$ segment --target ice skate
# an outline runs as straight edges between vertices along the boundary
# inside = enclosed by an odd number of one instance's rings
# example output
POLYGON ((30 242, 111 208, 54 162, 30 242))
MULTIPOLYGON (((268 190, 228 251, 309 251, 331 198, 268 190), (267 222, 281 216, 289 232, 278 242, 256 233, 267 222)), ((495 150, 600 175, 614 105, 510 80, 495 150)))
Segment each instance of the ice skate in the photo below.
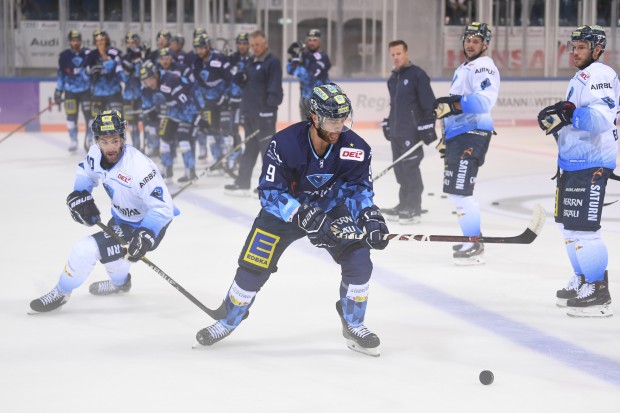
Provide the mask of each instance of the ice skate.
POLYGON ((399 221, 399 211, 400 205, 398 205, 392 208, 382 209, 381 208, 381 212, 385 219, 389 221, 395 221, 395 222, 399 221))
POLYGON ((191 168, 186 168, 186 173, 183 177, 179 178, 177 182, 182 184, 193 180, 197 177, 194 166, 191 168))
POLYGON ((484 256, 483 258, 484 250, 484 244, 480 243, 474 243, 471 247, 465 250, 459 250, 454 252, 453 255, 455 265, 460 266, 481 265, 485 263, 484 256))
POLYGON ((375 357, 380 356, 379 348, 380 340, 378 336, 370 331, 362 324, 358 327, 354 327, 348 324, 343 316, 341 300, 336 302, 336 308, 341 320, 342 326, 343 327, 342 332, 347 344, 347 347, 352 350, 358 352, 375 357))
POLYGON ((200 346, 210 346, 216 343, 231 334, 234 330, 226 327, 219 321, 208 327, 201 329, 196 335, 197 343, 192 347, 196 348, 200 346))
POLYGON ((242 197, 250 197, 251 195, 250 190, 248 187, 247 189, 243 188, 236 184, 228 184, 224 186, 225 192, 225 194, 233 196, 242 197))
POLYGON ((39 298, 31 301, 30 305, 30 309, 27 314, 36 314, 48 312, 55 310, 61 307, 69 300, 70 294, 64 294, 59 291, 56 286, 53 290, 39 298))
POLYGON ((128 277, 124 284, 117 286, 112 283, 111 280, 101 281, 93 283, 89 286, 89 292, 94 295, 101 296, 127 292, 131 289, 131 275, 128 273, 128 277))
POLYGON ((574 275, 569 281, 568 285, 564 288, 556 292, 557 299, 556 304, 559 307, 566 307, 568 299, 572 299, 576 297, 578 292, 580 288, 585 282, 585 278, 583 274, 579 275, 574 275))
POLYGON ((68 148, 69 153, 71 154, 75 154, 77 150, 78 146, 78 144, 77 140, 72 140, 68 148))
POLYGON ((567 304, 567 315, 574 317, 609 317, 613 315, 613 311, 610 307, 611 301, 611 297, 609 292, 607 280, 597 281, 592 283, 584 282, 579 289, 575 298, 568 299, 567 304))
POLYGON ((421 217, 418 213, 417 216, 414 212, 410 211, 400 211, 398 214, 398 220, 399 224, 404 225, 413 225, 420 224, 421 222, 421 217))

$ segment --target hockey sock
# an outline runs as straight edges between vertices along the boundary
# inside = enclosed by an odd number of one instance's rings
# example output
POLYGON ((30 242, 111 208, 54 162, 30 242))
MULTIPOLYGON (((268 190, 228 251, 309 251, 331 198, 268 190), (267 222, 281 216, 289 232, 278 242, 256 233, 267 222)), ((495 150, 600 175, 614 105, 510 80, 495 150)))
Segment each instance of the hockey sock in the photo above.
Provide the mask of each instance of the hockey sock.
POLYGON ((233 329, 239 325, 248 311, 258 291, 247 291, 238 286, 234 280, 224 301, 227 312, 226 316, 222 319, 218 321, 228 328, 233 329))
POLYGON ((578 237, 575 248, 577 258, 581 269, 587 282, 592 283, 596 281, 602 281, 608 264, 608 251, 606 246, 600 237, 600 232, 585 232, 577 231, 578 237))
POLYGON ((114 285, 119 286, 123 285, 127 280, 128 275, 131 264, 130 260, 122 259, 114 261, 104 264, 108 275, 114 285))
POLYGON ((193 152, 191 149, 190 141, 184 140, 179 142, 179 148, 181 152, 185 168, 195 168, 195 157, 193 152))
POLYGON ((343 313, 343 317, 348 324, 354 327, 356 327, 363 324, 367 303, 369 287, 369 282, 362 285, 346 284, 342 281, 341 286, 341 301, 343 313), (345 292, 343 297, 343 291, 345 292))
POLYGON ((579 264, 579 261, 577 257, 576 250, 577 243, 576 242, 576 231, 571 231, 565 229, 563 224, 560 223, 559 226, 565 241, 565 248, 571 264, 573 268, 574 273, 578 276, 582 274, 582 270, 579 264))
POLYGON ((66 123, 68 128, 69 136, 71 141, 77 141, 78 137, 78 130, 77 125, 75 121, 69 121, 69 119, 66 123))
POLYGON ((69 293, 81 285, 92 271, 97 261, 101 258, 98 246, 95 240, 91 235, 79 241, 73 246, 67 262, 60 276, 58 287, 61 292, 69 293))
POLYGON ((169 143, 163 140, 161 140, 160 145, 160 156, 162 163, 164 167, 168 167, 173 165, 173 161, 169 143))
MULTIPOLYGON (((472 196, 468 196, 452 195, 451 193, 450 197, 455 205, 459 224, 461 228, 463 235, 468 236, 479 236, 481 232, 480 229, 480 211, 478 201, 472 196)), ((461 250, 465 250, 469 248, 474 244, 470 243, 464 243, 461 250)))

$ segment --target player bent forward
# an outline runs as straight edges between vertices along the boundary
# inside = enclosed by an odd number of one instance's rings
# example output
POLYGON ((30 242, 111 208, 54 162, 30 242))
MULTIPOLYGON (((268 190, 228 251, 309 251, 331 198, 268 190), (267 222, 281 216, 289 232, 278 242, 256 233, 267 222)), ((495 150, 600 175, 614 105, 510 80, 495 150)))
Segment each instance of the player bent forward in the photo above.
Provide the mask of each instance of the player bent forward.
POLYGON ((382 240, 382 235, 389 233, 383 217, 373 202, 373 189, 370 173, 371 148, 361 137, 351 130, 352 116, 350 100, 338 85, 331 83, 314 88, 310 101, 310 114, 307 121, 297 123, 275 134, 265 155, 258 187, 262 208, 246 240, 238 260, 239 265, 233 282, 224 300, 226 316, 196 334, 198 343, 209 346, 225 338, 245 319, 257 293, 277 268, 278 260, 291 243, 306 235, 314 246, 325 249, 341 267, 340 299, 335 303, 343 328, 343 334, 350 349, 378 357, 379 338, 365 327, 364 323, 372 266, 369 249, 384 249, 389 242, 382 240), (361 240, 341 240, 329 229, 332 225, 342 232, 363 232, 367 235, 361 240))
POLYGON ((171 197, 155 164, 134 147, 125 144, 126 123, 118 111, 99 112, 92 125, 96 145, 91 146, 85 160, 77 166, 73 192, 67 197, 67 204, 74 220, 89 227, 100 221, 100 213, 91 194, 101 179, 104 188, 112 201, 112 218, 109 223, 113 231, 129 243, 126 249, 104 232, 99 232, 83 239, 74 245, 56 286, 48 293, 30 303, 31 314, 47 312, 60 308, 67 302, 72 291, 84 282, 99 260, 104 266, 111 280, 92 283, 88 290, 95 295, 106 295, 129 291, 131 287, 130 266, 147 252, 156 249, 175 213, 171 197))
POLYGON ((555 136, 558 146, 558 170, 555 212, 555 220, 559 225, 565 241, 565 247, 574 272, 567 287, 557 292, 557 306, 567 307, 567 315, 582 317, 604 317, 612 315, 607 273, 608 251, 601 237, 601 217, 607 182, 615 167, 618 149, 616 119, 620 94, 620 85, 616 72, 610 67, 599 61, 606 45, 606 35, 601 26, 582 26, 572 32, 569 46, 575 65, 579 69, 569 83, 566 100, 544 108, 538 115, 539 126, 547 133, 555 136))

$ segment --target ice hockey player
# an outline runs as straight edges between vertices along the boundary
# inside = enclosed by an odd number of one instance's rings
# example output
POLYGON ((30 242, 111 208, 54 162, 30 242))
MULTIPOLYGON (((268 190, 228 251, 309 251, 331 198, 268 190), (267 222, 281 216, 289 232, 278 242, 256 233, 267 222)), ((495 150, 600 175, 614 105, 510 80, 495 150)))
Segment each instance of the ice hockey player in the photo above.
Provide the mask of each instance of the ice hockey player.
MULTIPOLYGON (((62 94, 65 93, 64 100, 64 105, 66 116, 66 122, 70 140, 70 144, 68 150, 72 153, 76 152, 78 144, 78 113, 81 107, 87 129, 91 114, 90 80, 85 71, 86 57, 90 50, 82 47, 82 36, 80 32, 76 30, 69 30, 68 37, 70 47, 62 52, 59 57, 59 67, 57 75, 57 86, 54 95, 54 102, 59 105, 62 101, 62 94)), ((85 141, 93 138, 88 132, 85 141)))
POLYGON ((167 181, 171 182, 173 174, 173 154, 172 150, 177 143, 182 156, 186 174, 177 181, 181 183, 188 182, 196 177, 195 166, 195 149, 194 126, 198 127, 204 123, 199 116, 197 106, 191 93, 191 85, 187 79, 170 72, 161 72, 148 61, 141 67, 141 78, 145 87, 154 92, 152 96, 152 103, 157 106, 165 106, 167 112, 159 114, 164 116, 159 125, 158 134, 161 138, 159 145, 160 157, 165 170, 164 175, 167 181))
POLYGON ((318 29, 312 29, 308 31, 305 43, 297 42, 292 43, 287 50, 288 58, 286 69, 287 73, 295 76, 299 79, 300 85, 300 101, 299 106, 301 121, 305 120, 308 115, 309 107, 309 101, 313 88, 329 82, 329 71, 331 64, 329 57, 321 48, 321 31, 318 29))
MULTIPOLYGON (((197 333, 197 340, 200 345, 210 346, 228 336, 247 315, 257 293, 277 268, 278 260, 291 243, 306 236, 314 246, 325 249, 340 266, 342 277, 339 283, 339 299, 336 304, 347 345, 353 350, 375 356, 379 355, 380 338, 365 327, 364 320, 372 268, 369 249, 384 249, 388 244, 381 236, 389 232, 378 207, 373 204, 374 195, 370 172, 371 148, 361 137, 351 130, 353 115, 350 100, 340 87, 331 83, 315 88, 311 97, 308 121, 297 123, 275 134, 265 155, 258 188, 262 207, 240 253, 236 274, 224 302, 226 316, 197 333), (331 225, 343 232, 364 232, 363 240, 340 240, 331 229, 331 225)), ((290 298, 292 303, 306 295, 302 286, 290 298)))
POLYGON ((104 265, 110 280, 91 283, 89 290, 91 294, 102 296, 129 291, 131 287, 130 265, 139 260, 148 252, 158 247, 174 215, 178 213, 173 205, 171 197, 154 163, 135 148, 125 144, 126 124, 118 111, 105 111, 97 114, 92 126, 96 144, 91 147, 86 157, 77 167, 73 191, 66 199, 72 217, 76 222, 91 227, 102 219, 91 192, 101 182, 111 201, 112 217, 108 224, 115 232, 127 242, 126 248, 102 231, 78 241, 74 245, 55 287, 48 293, 30 303, 30 314, 48 312, 59 308, 67 302, 73 290, 79 287, 89 275, 98 260, 104 265))
POLYGON ((567 307, 567 315, 581 317, 605 317, 613 315, 608 280, 608 249, 601 237, 601 215, 604 203, 607 182, 616 166, 618 149, 616 120, 620 95, 620 85, 616 71, 599 60, 606 47, 606 34, 601 26, 581 26, 572 32, 568 47, 578 71, 571 79, 567 88, 566 99, 543 109, 538 116, 539 125, 546 133, 554 136, 558 145, 558 166, 555 214, 555 221, 559 224, 564 240, 566 250, 574 273, 565 289, 557 291, 557 306, 567 307))
MULTIPOLYGON (((121 74, 123 70, 121 59, 121 51, 112 46, 107 32, 99 30, 95 36, 95 43, 96 47, 88 54, 86 62, 86 70, 91 79, 91 110, 94 115, 101 111, 106 110, 122 111, 122 93, 121 74)), ((93 143, 89 141, 86 145, 87 149, 93 143)))
MULTIPOLYGON (((463 52, 467 60, 455 70, 448 96, 438 98, 433 105, 436 119, 444 119, 445 138, 440 140, 437 148, 445 157, 443 192, 449 195, 456 207, 458 219, 463 235, 470 236, 479 236, 481 232, 480 215, 480 207, 473 193, 479 168, 484 164, 487 151, 494 127, 490 113, 497 100, 500 83, 500 74, 492 59, 486 55, 491 39, 491 29, 486 23, 475 22, 465 27, 462 39, 463 52)), ((453 254, 455 265, 473 265, 484 264, 484 245, 480 243, 465 243, 456 247, 453 254)))

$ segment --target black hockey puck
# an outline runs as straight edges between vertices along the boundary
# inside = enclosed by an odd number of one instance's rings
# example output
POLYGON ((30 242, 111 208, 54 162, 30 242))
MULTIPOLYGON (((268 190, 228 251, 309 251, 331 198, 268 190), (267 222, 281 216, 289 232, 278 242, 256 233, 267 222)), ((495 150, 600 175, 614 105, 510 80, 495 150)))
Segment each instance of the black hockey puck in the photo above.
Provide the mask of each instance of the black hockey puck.
POLYGON ((429 196, 434 196, 434 193, 433 192, 429 192, 428 195, 429 196))
POLYGON ((441 195, 442 200, 443 199, 447 198, 447 195, 441 195))
POLYGON ((492 384, 494 380, 494 376, 492 372, 488 370, 483 370, 479 375, 479 379, 482 384, 484 385, 488 385, 492 384))
POLYGON ((492 205, 496 206, 499 205, 499 202, 495 201, 491 203, 493 204, 492 205))

